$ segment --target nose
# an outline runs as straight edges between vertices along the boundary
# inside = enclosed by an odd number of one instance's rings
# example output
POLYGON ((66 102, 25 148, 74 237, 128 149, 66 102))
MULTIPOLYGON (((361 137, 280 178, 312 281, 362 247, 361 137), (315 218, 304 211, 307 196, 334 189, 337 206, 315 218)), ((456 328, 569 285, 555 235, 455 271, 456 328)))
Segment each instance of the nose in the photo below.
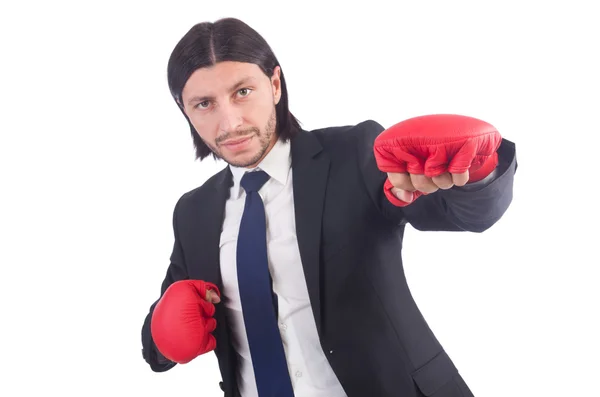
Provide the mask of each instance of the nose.
POLYGON ((221 131, 228 133, 229 132, 233 132, 239 129, 242 125, 242 119, 241 110, 231 103, 226 103, 228 104, 221 105, 219 110, 220 112, 219 116, 220 118, 220 127, 221 131))

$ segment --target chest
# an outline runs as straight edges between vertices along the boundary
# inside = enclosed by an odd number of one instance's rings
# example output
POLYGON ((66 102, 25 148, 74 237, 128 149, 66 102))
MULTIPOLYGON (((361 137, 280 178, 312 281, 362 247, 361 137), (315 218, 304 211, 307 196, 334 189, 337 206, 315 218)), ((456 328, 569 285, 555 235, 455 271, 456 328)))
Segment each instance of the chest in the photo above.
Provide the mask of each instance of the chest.
MULTIPOLYGON (((273 281, 275 291, 289 298, 302 299, 305 295, 302 285, 298 280, 303 280, 304 276, 296 231, 296 217, 291 180, 289 184, 284 185, 273 183, 268 184, 259 192, 264 204, 267 230, 265 243, 267 244, 268 264, 273 281)), ((220 235, 219 248, 220 268, 225 294, 236 296, 238 288, 236 256, 240 224, 244 213, 245 201, 245 196, 243 195, 238 198, 226 201, 222 230, 220 235)))

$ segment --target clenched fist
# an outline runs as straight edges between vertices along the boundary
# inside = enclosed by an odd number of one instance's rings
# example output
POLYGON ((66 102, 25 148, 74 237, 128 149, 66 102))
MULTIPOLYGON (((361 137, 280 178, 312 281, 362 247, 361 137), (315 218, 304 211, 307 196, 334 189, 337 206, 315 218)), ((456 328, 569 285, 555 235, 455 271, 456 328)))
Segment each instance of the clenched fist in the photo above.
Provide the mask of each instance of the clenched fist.
POLYGON ((182 280, 174 283, 167 289, 155 307, 151 321, 151 334, 156 346, 163 356, 172 361, 182 364, 189 362, 198 356, 213 350, 216 346, 216 339, 211 333, 216 329, 217 321, 213 318, 215 311, 214 304, 220 302, 220 293, 217 287, 213 284, 199 280, 182 280))
POLYGON ((387 198, 396 206, 407 206, 423 194, 430 194, 440 189, 448 189, 454 186, 460 186, 483 179, 493 171, 498 163, 497 151, 502 139, 498 131, 490 124, 472 117, 457 115, 438 114, 416 117, 401 122, 383 131, 375 140, 374 149, 376 159, 379 169, 388 175, 384 188, 387 198))

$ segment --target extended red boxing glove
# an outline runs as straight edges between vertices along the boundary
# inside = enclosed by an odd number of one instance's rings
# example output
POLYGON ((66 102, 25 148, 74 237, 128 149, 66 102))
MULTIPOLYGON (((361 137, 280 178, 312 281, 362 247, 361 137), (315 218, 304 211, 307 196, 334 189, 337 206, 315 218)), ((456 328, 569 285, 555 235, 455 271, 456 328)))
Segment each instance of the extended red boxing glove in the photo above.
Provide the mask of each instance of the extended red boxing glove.
MULTIPOLYGON (((498 163, 497 151, 503 139, 496 128, 484 121, 468 116, 449 114, 434 114, 416 117, 402 121, 383 131, 375 140, 374 149, 376 161, 380 170, 387 173, 423 174, 428 177, 439 176, 445 172, 454 173, 463 173, 469 170, 469 182, 475 182, 485 178, 495 169, 498 163)), ((398 206, 405 206, 410 204, 398 199, 392 191, 393 186, 387 178, 384 187, 385 194, 389 201, 398 206)), ((418 191, 414 191, 412 203, 424 193, 418 191)))
POLYGON ((214 304, 206 300, 207 290, 213 290, 220 296, 220 292, 214 284, 198 280, 182 280, 174 283, 167 289, 155 307, 151 321, 151 332, 155 345, 163 356, 172 361, 182 364, 189 362, 198 356, 213 350, 216 346, 216 338, 210 333, 216 329, 216 321, 213 317, 215 312, 214 304))

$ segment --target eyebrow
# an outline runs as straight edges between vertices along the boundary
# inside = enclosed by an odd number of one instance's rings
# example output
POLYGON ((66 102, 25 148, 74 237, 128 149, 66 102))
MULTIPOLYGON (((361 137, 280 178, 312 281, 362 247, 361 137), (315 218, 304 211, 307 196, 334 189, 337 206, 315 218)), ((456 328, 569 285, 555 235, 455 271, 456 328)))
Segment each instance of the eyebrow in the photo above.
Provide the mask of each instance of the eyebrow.
MULTIPOLYGON (((230 87, 229 91, 232 92, 238 89, 244 85, 248 84, 254 81, 253 77, 248 76, 241 79, 236 83, 230 87)), ((191 98, 188 102, 188 105, 190 105, 194 102, 201 102, 214 99, 214 96, 206 95, 208 96, 195 96, 191 98)))

